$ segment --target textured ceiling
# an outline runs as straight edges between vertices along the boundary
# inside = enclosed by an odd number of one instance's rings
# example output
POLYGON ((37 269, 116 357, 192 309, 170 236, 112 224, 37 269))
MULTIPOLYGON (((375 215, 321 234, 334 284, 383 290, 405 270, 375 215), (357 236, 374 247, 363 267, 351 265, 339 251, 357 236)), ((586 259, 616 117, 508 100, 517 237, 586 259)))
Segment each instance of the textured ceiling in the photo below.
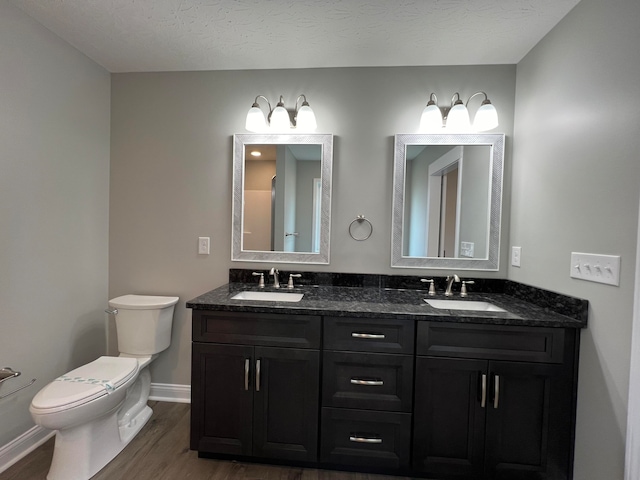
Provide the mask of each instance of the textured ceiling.
POLYGON ((579 0, 45 0, 10 0, 12 3, 111 72, 124 72, 366 66, 468 65, 477 64, 515 64, 577 4, 579 0))

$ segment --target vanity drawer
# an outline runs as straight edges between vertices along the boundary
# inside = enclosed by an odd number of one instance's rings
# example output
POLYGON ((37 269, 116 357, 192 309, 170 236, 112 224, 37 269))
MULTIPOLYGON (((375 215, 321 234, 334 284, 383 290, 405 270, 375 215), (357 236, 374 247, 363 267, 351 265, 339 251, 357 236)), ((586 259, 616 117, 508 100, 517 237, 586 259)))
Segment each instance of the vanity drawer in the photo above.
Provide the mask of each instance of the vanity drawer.
POLYGON ((322 413, 321 462, 329 464, 401 469, 409 468, 411 421, 411 414, 407 413, 383 412, 328 408, 324 407, 322 413))
POLYGON ((356 318, 346 317, 324 317, 324 348, 328 350, 340 350, 366 352, 412 354, 414 350, 415 322, 410 320, 356 318))
POLYGON ((413 356, 382 354, 335 352, 324 352, 323 363, 323 406, 390 411, 411 412, 413 391, 413 356))
POLYGON ((426 322, 419 322, 418 326, 417 349, 417 355, 486 359, 507 360, 548 363, 562 363, 564 354, 565 332, 562 328, 528 327, 426 322))
POLYGON ((193 327, 192 338, 193 342, 202 342, 225 343, 243 345, 266 346, 318 349, 320 345, 321 331, 321 316, 263 314, 194 310, 192 316, 193 327))

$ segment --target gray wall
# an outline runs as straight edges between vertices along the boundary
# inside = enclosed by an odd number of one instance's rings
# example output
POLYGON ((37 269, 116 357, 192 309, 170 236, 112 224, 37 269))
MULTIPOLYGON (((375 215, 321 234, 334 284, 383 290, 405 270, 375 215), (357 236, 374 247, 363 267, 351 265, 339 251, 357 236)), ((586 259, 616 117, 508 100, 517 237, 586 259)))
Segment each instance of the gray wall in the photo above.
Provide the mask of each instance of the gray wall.
POLYGON ((522 267, 509 269, 509 279, 585 298, 590 301, 589 327, 582 332, 578 406, 575 480, 622 479, 628 386, 640 180, 638 90, 640 74, 640 4, 637 0, 583 0, 518 66, 511 202, 510 244, 522 246, 522 267), (622 255, 621 287, 584 282, 569 278, 571 251, 622 255))
MULTIPOLYGON (((416 133, 421 113, 430 92, 437 92, 439 98, 450 98, 456 90, 466 98, 477 90, 485 89, 500 112, 503 131, 511 138, 515 92, 515 65, 470 67, 301 69, 297 70, 195 72, 112 75, 112 114, 109 287, 111 297, 128 293, 176 294, 181 300, 176 310, 172 346, 151 365, 152 382, 190 384, 191 312, 185 309, 183 302, 227 282, 229 267, 264 269, 272 265, 230 261, 231 221, 232 135, 244 132, 245 115, 257 93, 273 99, 282 94, 290 107, 299 93, 305 93, 318 118, 318 133, 334 133, 334 178, 331 236, 331 265, 305 267, 336 272, 419 274, 424 271, 390 269, 391 204, 394 133, 416 133), (374 235, 364 243, 350 239, 347 228, 358 214, 364 214, 374 225, 374 235), (211 256, 197 255, 197 237, 211 236, 211 256)), ((501 272, 488 274, 505 278, 506 266, 501 272)))
POLYGON ((7 382, 0 389, 0 396, 36 377, 36 384, 0 402, 0 446, 9 442, 33 426, 28 410, 31 399, 40 388, 56 377, 105 353, 104 310, 107 301, 110 78, 107 72, 4 0, 0 0, 0 175, 0 365, 22 370, 22 376, 7 382))

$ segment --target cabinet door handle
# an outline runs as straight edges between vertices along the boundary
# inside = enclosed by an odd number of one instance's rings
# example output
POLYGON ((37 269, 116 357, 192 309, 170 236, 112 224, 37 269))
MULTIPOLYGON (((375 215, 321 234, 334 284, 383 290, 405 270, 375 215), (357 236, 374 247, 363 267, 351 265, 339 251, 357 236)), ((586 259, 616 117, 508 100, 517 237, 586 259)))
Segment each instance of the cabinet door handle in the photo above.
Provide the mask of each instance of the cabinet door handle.
POLYGON ((356 385, 378 386, 380 386, 384 385, 384 384, 383 380, 379 379, 373 379, 355 378, 351 378, 349 383, 356 385))
POLYGON ((373 339, 384 339, 386 335, 382 334, 366 333, 352 332, 351 336, 354 338, 373 339))
POLYGON ((375 444, 379 444, 383 443, 383 439, 377 436, 373 437, 365 436, 362 434, 352 433, 349 438, 350 442, 360 443, 375 444))
POLYGON ((250 364, 250 360, 248 357, 246 360, 245 358, 244 377, 244 383, 245 391, 249 391, 249 376, 250 364))
POLYGON ((499 404, 500 384, 500 379, 499 375, 495 375, 494 378, 494 396, 493 409, 497 409, 499 404))
POLYGON ((256 361, 256 392, 260 392, 261 372, 261 360, 259 359, 257 360, 256 361))
POLYGON ((486 407, 487 387, 487 375, 483 373, 481 376, 481 408, 485 408, 486 407))

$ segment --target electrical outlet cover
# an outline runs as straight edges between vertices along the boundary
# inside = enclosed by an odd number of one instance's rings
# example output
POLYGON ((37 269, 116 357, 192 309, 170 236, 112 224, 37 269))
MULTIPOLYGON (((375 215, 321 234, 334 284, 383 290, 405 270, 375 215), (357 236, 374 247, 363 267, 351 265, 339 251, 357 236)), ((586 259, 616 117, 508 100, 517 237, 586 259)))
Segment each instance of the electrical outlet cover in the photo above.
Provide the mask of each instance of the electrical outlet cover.
POLYGON ((516 267, 520 267, 521 265, 521 247, 519 246, 512 246, 511 253, 511 265, 516 267))

